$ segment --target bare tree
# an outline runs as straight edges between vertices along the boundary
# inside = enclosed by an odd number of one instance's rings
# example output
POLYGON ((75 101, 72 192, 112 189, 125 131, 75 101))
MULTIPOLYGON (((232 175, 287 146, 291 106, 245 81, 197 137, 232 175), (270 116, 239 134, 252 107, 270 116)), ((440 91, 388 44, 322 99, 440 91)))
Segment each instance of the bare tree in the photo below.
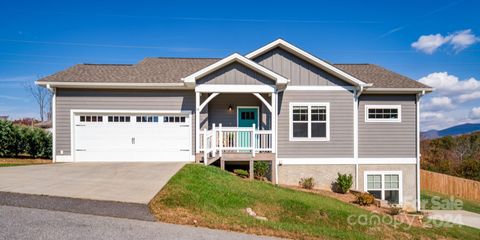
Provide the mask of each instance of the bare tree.
POLYGON ((27 92, 33 97, 37 104, 39 112, 40 120, 44 121, 45 117, 48 117, 51 106, 50 106, 52 94, 51 93, 47 88, 36 85, 35 82, 31 81, 27 81, 24 86, 27 92))

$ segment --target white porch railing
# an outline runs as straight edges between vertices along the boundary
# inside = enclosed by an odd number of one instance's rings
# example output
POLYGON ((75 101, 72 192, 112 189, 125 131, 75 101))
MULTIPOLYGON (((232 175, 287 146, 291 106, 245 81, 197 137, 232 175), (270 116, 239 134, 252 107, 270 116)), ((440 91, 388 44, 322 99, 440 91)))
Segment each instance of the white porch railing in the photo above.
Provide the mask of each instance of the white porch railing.
POLYGON ((220 123, 218 127, 214 124, 210 130, 205 129, 200 132, 199 151, 204 153, 204 159, 208 159, 210 157, 215 157, 217 153, 221 156, 225 152, 250 152, 254 157, 257 152, 272 152, 273 148, 273 135, 271 130, 257 130, 254 123, 252 127, 223 127, 220 123))

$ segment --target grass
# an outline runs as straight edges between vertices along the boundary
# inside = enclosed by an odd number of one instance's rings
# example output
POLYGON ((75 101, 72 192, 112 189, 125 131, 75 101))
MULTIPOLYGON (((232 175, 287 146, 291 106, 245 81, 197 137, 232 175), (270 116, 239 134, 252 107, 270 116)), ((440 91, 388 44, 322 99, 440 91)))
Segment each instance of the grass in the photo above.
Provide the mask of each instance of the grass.
POLYGON ((0 167, 6 167, 19 166, 37 164, 47 164, 52 162, 51 160, 45 159, 36 159, 21 157, 17 157, 19 158, 0 158, 0 167))
POLYGON ((180 170, 150 203, 151 210, 160 221, 182 224, 197 225, 206 227, 297 239, 331 239, 335 238, 346 239, 420 239, 436 239, 440 238, 453 239, 480 239, 480 231, 472 228, 455 226, 449 228, 439 227, 429 228, 411 227, 402 224, 395 228, 392 224, 368 222, 364 224, 348 224, 348 219, 355 220, 360 216, 369 217, 379 216, 353 205, 333 198, 312 193, 279 187, 264 182, 242 179, 215 167, 190 164, 180 170), (251 207, 258 215, 267 217, 268 221, 257 220, 244 212, 246 207, 251 207))
MULTIPOLYGON (((432 203, 432 198, 435 197, 439 197, 439 199, 434 200, 439 201, 450 200, 450 196, 434 192, 424 191, 422 191, 421 194, 422 203, 426 203, 425 205, 425 209, 432 209, 433 204, 432 203)), ((456 200, 460 200, 464 203, 463 204, 462 210, 468 211, 480 214, 480 202, 478 202, 459 198, 455 197, 452 199, 456 200)))

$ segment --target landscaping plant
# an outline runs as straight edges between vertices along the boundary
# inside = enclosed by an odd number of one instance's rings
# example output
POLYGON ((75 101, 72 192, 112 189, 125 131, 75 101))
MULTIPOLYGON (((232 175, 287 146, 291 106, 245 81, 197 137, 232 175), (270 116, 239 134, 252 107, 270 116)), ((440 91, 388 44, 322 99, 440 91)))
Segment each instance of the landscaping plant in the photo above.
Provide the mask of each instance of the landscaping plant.
POLYGON ((351 174, 343 174, 337 173, 338 176, 336 180, 337 185, 338 189, 339 192, 344 194, 348 192, 353 184, 353 178, 351 174))
POLYGON ((249 176, 249 175, 248 171, 241 169, 234 169, 233 172, 240 177, 244 178, 248 178, 249 176))
POLYGON ((314 180, 314 178, 313 177, 310 177, 306 178, 301 178, 299 182, 299 184, 302 188, 307 189, 313 189, 314 185, 315 185, 314 180))
POLYGON ((0 157, 16 157, 21 154, 27 154, 34 158, 38 157, 47 158, 51 158, 52 154, 52 135, 42 129, 23 125, 15 125, 8 121, 0 120, 0 157))
POLYGON ((263 161, 258 161, 254 162, 254 176, 256 179, 265 180, 270 168, 268 163, 263 161))
POLYGON ((367 192, 364 192, 356 194, 356 198, 355 203, 356 203, 362 206, 368 206, 374 203, 375 197, 371 194, 367 192))

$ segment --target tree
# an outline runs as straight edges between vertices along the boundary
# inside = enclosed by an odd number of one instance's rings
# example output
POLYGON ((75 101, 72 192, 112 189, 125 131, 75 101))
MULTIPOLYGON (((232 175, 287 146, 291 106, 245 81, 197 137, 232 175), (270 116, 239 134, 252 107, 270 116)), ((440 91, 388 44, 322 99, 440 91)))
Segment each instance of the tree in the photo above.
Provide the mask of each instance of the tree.
POLYGON ((50 91, 46 88, 37 85, 33 82, 29 81, 25 83, 25 88, 28 93, 34 98, 38 106, 39 112, 39 116, 41 121, 44 121, 45 117, 47 117, 51 107, 51 101, 52 95, 50 91))

